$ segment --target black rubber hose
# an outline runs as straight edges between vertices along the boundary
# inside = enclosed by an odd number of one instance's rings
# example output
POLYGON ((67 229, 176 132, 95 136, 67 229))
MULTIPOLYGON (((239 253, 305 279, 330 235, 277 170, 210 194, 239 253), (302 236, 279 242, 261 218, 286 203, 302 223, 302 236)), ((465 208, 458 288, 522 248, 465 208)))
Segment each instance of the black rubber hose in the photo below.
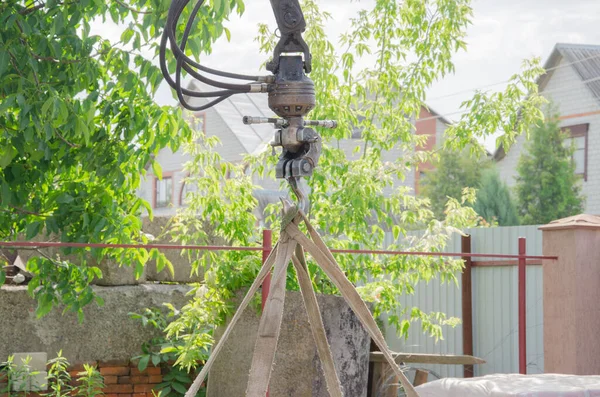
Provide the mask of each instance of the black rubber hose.
MULTIPOLYGON (((172 78, 168 72, 166 61, 165 57, 166 45, 168 39, 166 34, 163 34, 163 39, 162 37, 159 57, 160 63, 160 68, 164 78, 171 88, 176 89, 177 87, 176 82, 172 78), (162 45, 163 41, 165 44, 164 48, 162 45)), ((211 97, 216 97, 224 95, 231 95, 239 92, 237 91, 229 90, 225 90, 208 92, 204 92, 192 91, 185 88, 181 88, 184 95, 191 97, 198 97, 202 98, 211 97)))
MULTIPOLYGON (((238 91, 242 93, 246 92, 250 92, 251 88, 248 84, 233 84, 225 83, 213 80, 192 71, 192 76, 202 82, 216 87, 234 91, 238 91)), ((181 43, 179 47, 182 53, 185 49, 193 23, 198 12, 203 3, 203 0, 199 0, 193 9, 184 31, 181 43)), ((176 18, 172 22, 171 29, 167 30, 172 45, 175 41, 175 37, 174 34, 177 22, 182 12, 189 0, 186 0, 182 7, 177 12, 176 18)), ((177 61, 176 80, 181 71, 182 65, 184 65, 182 57, 176 56, 177 61)), ((186 71, 191 72, 186 67, 186 71)))
MULTIPOLYGON (((248 75, 239 74, 221 71, 204 66, 196 62, 190 58, 176 45, 176 41, 174 33, 176 30, 176 26, 181 14, 190 0, 178 1, 174 0, 171 6, 171 8, 179 3, 181 5, 177 11, 177 15, 174 22, 172 32, 169 36, 171 43, 171 47, 176 57, 181 57, 185 62, 198 69, 205 72, 228 78, 245 80, 256 81, 260 80, 260 76, 248 75)), ((204 2, 204 0, 198 0, 194 10, 189 19, 188 24, 191 25, 195 19, 199 8, 204 2)))
MULTIPOLYGON (((204 105, 197 106, 193 106, 186 101, 182 94, 181 79, 181 60, 177 58, 177 63, 176 80, 175 82, 177 95, 180 102, 185 108, 191 111, 201 111, 209 108, 223 101, 228 98, 233 94, 224 95, 204 105)), ((184 49, 186 44, 189 33, 188 27, 186 25, 186 31, 182 39, 181 48, 184 49)), ((180 10, 176 11, 177 15, 176 22, 183 9, 184 8, 180 8, 180 10)), ((171 26, 175 27, 176 23, 171 26)), ((201 0, 198 4, 202 4, 201 0)), ((185 7, 185 4, 182 6, 185 7)))
MULTIPOLYGON (((229 90, 244 92, 250 92, 250 85, 234 84, 226 83, 214 80, 201 75, 189 67, 188 63, 202 70, 214 71, 214 69, 207 68, 195 62, 186 56, 184 52, 186 46, 178 46, 176 40, 175 34, 178 21, 189 0, 182 1, 174 1, 170 7, 167 19, 167 25, 163 34, 166 34, 169 40, 170 47, 176 59, 182 60, 182 67, 195 78, 200 81, 212 86, 229 90)), ((204 0, 199 0, 194 8, 186 26, 186 33, 184 35, 184 41, 187 41, 193 22, 204 0)), ((258 80, 258 76, 247 76, 231 74, 224 72, 220 73, 226 77, 250 79, 254 81, 258 80)))

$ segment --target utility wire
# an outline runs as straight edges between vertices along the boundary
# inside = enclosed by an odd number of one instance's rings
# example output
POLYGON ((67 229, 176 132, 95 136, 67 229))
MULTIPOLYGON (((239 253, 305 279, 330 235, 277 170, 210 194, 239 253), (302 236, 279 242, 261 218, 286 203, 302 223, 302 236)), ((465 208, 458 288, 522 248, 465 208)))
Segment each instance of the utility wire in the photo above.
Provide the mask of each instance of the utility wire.
MULTIPOLYGON (((469 110, 462 109, 453 112, 422 118, 416 120, 416 123, 427 121, 447 118, 451 116, 462 114, 469 112, 469 110)), ((576 92, 579 88, 570 86, 568 87, 563 87, 559 88, 540 91, 539 93, 543 96, 547 94, 558 93, 576 92)), ((593 82, 600 81, 600 76, 599 76, 585 80, 581 80, 581 84, 585 84, 593 82)), ((596 100, 587 101, 581 105, 593 104, 599 105, 600 98, 596 100)))
MULTIPOLYGON (((499 82, 489 84, 473 88, 463 90, 452 93, 439 96, 427 99, 428 102, 455 96, 476 91, 487 88, 508 83, 511 80, 504 80, 499 82)), ((596 58, 600 58, 600 54, 599 54, 588 57, 579 60, 549 68, 544 70, 547 72, 559 69, 565 67, 570 66, 596 58)))

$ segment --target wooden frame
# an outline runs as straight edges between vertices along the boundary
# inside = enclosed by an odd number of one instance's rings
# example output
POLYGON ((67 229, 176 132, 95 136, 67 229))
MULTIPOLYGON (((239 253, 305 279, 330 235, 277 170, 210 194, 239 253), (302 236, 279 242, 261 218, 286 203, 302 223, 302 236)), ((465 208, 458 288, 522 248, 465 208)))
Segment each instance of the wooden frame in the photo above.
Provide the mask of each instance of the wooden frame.
POLYGON ((588 152, 589 150, 588 145, 589 141, 588 137, 589 127, 589 123, 580 124, 561 127, 561 131, 565 132, 569 131, 570 138, 584 137, 584 169, 583 173, 577 173, 577 175, 582 175, 584 181, 587 181, 588 173, 588 152))
POLYGON ((174 172, 164 172, 161 179, 154 175, 154 179, 152 193, 152 205, 154 209, 161 208, 168 208, 168 205, 166 206, 157 207, 157 185, 158 183, 167 179, 171 179, 171 190, 170 195, 171 197, 170 204, 173 204, 174 192, 174 172))

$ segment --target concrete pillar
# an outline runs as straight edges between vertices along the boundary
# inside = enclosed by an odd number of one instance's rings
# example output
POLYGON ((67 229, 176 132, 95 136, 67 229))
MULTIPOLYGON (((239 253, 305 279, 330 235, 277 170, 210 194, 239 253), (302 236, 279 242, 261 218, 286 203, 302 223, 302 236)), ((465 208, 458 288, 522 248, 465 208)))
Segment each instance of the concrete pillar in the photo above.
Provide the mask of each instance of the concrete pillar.
MULTIPOLYGON (((300 292, 288 291, 286 295, 281 332, 269 387, 269 397, 329 397, 308 320, 300 292)), ((319 295, 318 300, 336 368, 345 397, 366 397, 367 393, 369 354, 371 339, 342 297, 319 295)), ((208 380, 208 397, 229 397, 244 396, 258 329, 259 319, 257 312, 248 307, 245 311, 211 369, 208 380)), ((222 334, 222 328, 215 333, 217 340, 222 334)))
POLYGON ((543 255, 548 256, 558 256, 558 260, 543 260, 544 369, 546 373, 556 373, 586 375, 600 375, 600 343, 597 338, 600 331, 600 216, 579 215, 552 222, 539 228, 543 231, 543 255))

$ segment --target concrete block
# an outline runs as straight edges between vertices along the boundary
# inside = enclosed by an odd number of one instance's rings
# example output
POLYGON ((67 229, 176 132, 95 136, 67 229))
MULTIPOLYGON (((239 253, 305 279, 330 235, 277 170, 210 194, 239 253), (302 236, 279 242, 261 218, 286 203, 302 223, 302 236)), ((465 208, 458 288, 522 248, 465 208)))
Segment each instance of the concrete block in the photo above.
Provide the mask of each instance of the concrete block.
MULTIPOLYGON (((203 280, 203 269, 199 269, 199 275, 191 274, 192 270, 191 262, 186 253, 182 253, 180 250, 164 250, 162 251, 174 266, 174 276, 171 275, 168 269, 164 269, 160 272, 157 271, 155 262, 151 261, 146 265, 147 277, 148 281, 171 282, 179 282, 184 283, 199 282, 203 280)), ((143 231, 146 233, 156 237, 163 236, 154 240, 153 243, 160 244, 176 244, 168 234, 163 235, 167 230, 172 217, 168 216, 161 217, 155 216, 152 221, 147 217, 143 219, 143 231)))
POLYGON ((16 366, 20 367, 25 365, 25 363, 34 371, 46 371, 47 356, 48 356, 46 352, 30 352, 28 353, 16 353, 12 354, 14 357, 13 361, 16 366))
POLYGON ((48 375, 46 371, 35 371, 35 373, 27 376, 24 375, 22 380, 17 377, 12 385, 12 391, 17 392, 38 392, 47 390, 47 377, 48 375))
MULTIPOLYGON (((269 388, 270 397, 306 396, 321 397, 329 396, 301 295, 299 292, 287 292, 282 327, 269 388)), ((368 376, 370 338, 356 317, 341 297, 329 296, 318 296, 318 300, 331 349, 345 396, 366 397, 368 376)), ((208 397, 241 396, 245 394, 259 322, 259 317, 253 309, 247 308, 210 372, 208 384, 208 397)), ((223 329, 219 329, 216 334, 217 339, 222 335, 223 329)))
POLYGON ((137 278, 136 276, 134 267, 124 266, 111 260, 104 260, 99 263, 93 264, 102 271, 102 279, 96 279, 93 284, 101 286, 118 286, 137 285, 146 283, 147 279, 147 267, 144 268, 141 277, 137 278))
POLYGON ((35 312, 36 302, 28 295, 26 287, 0 287, 0 319, 2 319, 2 335, 10 335, 10 343, 0 343, 0 362, 5 361, 7 357, 15 352, 46 352, 51 359, 60 350, 72 365, 97 361, 126 360, 140 354, 142 343, 158 335, 156 331, 142 326, 141 322, 131 319, 128 313, 139 312, 146 307, 160 307, 163 302, 169 302, 178 307, 185 305, 190 298, 186 295, 190 288, 185 286, 145 284, 137 286, 106 287, 94 286, 94 291, 105 300, 105 304, 101 308, 92 303, 84 309, 85 319, 83 323, 79 323, 75 314, 67 311, 63 316, 61 308, 57 308, 41 319, 36 319, 35 312))

